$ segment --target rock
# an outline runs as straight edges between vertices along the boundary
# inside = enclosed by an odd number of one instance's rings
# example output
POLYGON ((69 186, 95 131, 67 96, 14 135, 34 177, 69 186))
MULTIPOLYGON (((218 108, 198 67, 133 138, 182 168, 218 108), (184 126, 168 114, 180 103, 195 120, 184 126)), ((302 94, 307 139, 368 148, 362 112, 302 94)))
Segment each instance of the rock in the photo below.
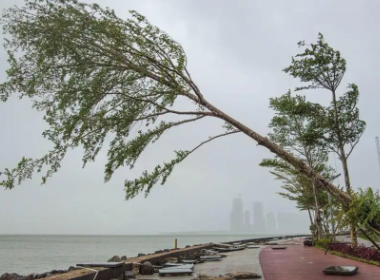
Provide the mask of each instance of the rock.
POLYGON ((141 267, 140 272, 143 275, 152 275, 154 272, 154 268, 153 266, 150 262, 146 261, 146 263, 145 261, 141 267))
POLYGON ((0 280, 20 280, 24 278, 24 276, 14 273, 5 273, 0 276, 0 280))
POLYGON ((142 253, 138 253, 138 257, 146 256, 146 254, 142 253))
POLYGON ((120 262, 121 259, 120 258, 118 255, 113 256, 110 260, 109 258, 108 262, 120 262))
POLYGON ((127 256, 123 255, 125 256, 122 256, 120 260, 123 261, 127 260, 127 256))
POLYGON ((47 273, 51 275, 61 274, 67 272, 66 270, 53 270, 47 273))
POLYGON ((72 266, 71 265, 68 269, 68 271, 71 271, 75 270, 80 269, 80 268, 72 266))

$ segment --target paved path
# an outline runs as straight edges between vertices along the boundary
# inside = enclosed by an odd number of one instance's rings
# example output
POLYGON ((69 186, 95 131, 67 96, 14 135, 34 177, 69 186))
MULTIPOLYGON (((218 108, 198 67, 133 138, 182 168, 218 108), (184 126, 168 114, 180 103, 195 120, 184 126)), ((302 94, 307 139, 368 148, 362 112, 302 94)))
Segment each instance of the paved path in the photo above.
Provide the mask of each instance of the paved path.
POLYGON ((246 249, 241 251, 237 251, 228 253, 220 253, 228 256, 220 261, 217 261, 200 263, 195 265, 194 272, 194 276, 174 276, 162 277, 156 274, 152 275, 138 275, 137 279, 152 280, 169 280, 189 280, 194 279, 196 275, 200 275, 201 274, 211 276, 217 276, 228 273, 245 272, 253 272, 262 275, 261 266, 259 260, 259 254, 262 248, 255 249, 246 249))
POLYGON ((305 247, 302 245, 286 245, 288 249, 282 250, 272 250, 269 246, 260 252, 260 261, 263 271, 263 275, 266 280, 308 280, 331 279, 337 280, 348 279, 347 276, 324 275, 323 271, 326 267, 336 265, 358 266, 359 270, 357 274, 349 277, 349 279, 366 280, 371 280, 380 279, 380 267, 375 266, 340 257, 329 254, 325 255, 324 251, 311 247, 305 247))
POLYGON ((247 272, 253 272, 262 275, 262 271, 259 259, 261 248, 255 249, 245 249, 245 250, 226 253, 227 257, 222 259, 221 261, 211 262, 207 262, 201 263, 196 265, 194 270, 195 274, 203 274, 211 276, 218 276, 222 274, 230 273, 247 272))

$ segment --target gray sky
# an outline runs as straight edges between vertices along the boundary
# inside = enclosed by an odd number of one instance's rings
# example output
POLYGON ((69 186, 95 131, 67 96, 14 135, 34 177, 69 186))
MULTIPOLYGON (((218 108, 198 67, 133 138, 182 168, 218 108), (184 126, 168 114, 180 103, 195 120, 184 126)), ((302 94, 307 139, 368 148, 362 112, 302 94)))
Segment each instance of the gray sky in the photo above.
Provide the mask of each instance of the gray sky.
MULTIPOLYGON (((261 134, 269 133, 267 126, 274 113, 268 108, 270 97, 279 96, 299 83, 281 71, 298 51, 296 43, 302 39, 315 43, 318 32, 323 33, 327 42, 340 51, 347 60, 348 70, 340 88, 340 93, 344 92, 347 83, 356 82, 361 92, 360 104, 361 116, 367 123, 367 129, 349 162, 350 171, 354 188, 371 186, 378 190, 380 179, 379 165, 377 161, 374 137, 380 134, 380 99, 378 91, 378 66, 380 62, 380 41, 378 34, 380 23, 376 13, 380 7, 379 1, 241 1, 222 1, 124 0, 97 0, 98 4, 113 7, 121 18, 127 18, 129 9, 135 9, 182 44, 188 56, 190 72, 205 96, 214 104, 261 134)), ((232 198, 242 193, 245 209, 252 209, 252 201, 263 201, 265 212, 297 212, 293 204, 275 194, 281 187, 264 168, 257 166, 262 159, 272 155, 245 135, 236 135, 218 140, 204 147, 176 168, 165 186, 156 186, 146 200, 142 196, 126 202, 124 198, 123 183, 126 178, 132 178, 173 156, 172 151, 176 149, 189 149, 219 130, 221 125, 215 119, 177 129, 166 135, 158 142, 147 149, 134 170, 120 169, 109 183, 103 184, 103 172, 106 150, 98 157, 96 162, 81 170, 81 150, 72 150, 64 161, 60 171, 42 187, 38 177, 10 191, 0 190, 0 234, 15 233, 126 234, 184 231, 228 230, 232 198)), ((33 157, 41 156, 51 145, 40 135, 46 126, 41 115, 32 109, 29 101, 15 98, 0 106, 0 169, 13 166, 22 156, 33 157)), ((309 91, 304 93, 312 100, 327 104, 331 98, 328 92, 309 91)), ((0 81, 4 81, 7 67, 5 50, 0 48, 0 81)), ((10 2, 20 4, 22 0, 0 1, 0 9, 11 6, 10 2)), ((331 164, 335 166, 333 155, 331 164)))

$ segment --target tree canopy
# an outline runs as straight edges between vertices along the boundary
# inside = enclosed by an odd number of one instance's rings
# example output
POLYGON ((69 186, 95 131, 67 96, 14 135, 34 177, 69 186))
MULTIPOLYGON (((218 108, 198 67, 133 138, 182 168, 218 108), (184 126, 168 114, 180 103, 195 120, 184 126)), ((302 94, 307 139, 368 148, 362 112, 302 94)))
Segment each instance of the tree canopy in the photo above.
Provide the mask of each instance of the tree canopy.
POLYGON ((8 51, 10 67, 7 72, 7 81, 0 85, 0 99, 5 102, 13 94, 32 99, 34 108, 44 113, 44 119, 50 127, 42 135, 54 143, 54 148, 43 157, 35 159, 25 158, 14 168, 5 169, 2 173, 0 184, 6 188, 12 188, 47 166, 48 170, 43 179, 43 183, 60 168, 61 161, 69 150, 80 146, 84 147, 83 164, 94 160, 103 146, 106 136, 112 137, 105 169, 105 181, 109 180, 115 170, 123 166, 132 168, 146 147, 172 128, 209 117, 221 120, 224 124, 222 133, 211 137, 194 148, 182 151, 175 151, 175 159, 166 163, 157 165, 152 172, 145 171, 139 178, 125 181, 126 198, 132 198, 142 192, 148 193, 157 182, 164 183, 176 165, 201 146, 221 137, 241 132, 272 152, 315 181, 317 185, 330 191, 342 204, 349 205, 351 198, 315 171, 306 163, 281 147, 220 110, 208 101, 194 82, 187 68, 187 59, 183 48, 167 34, 149 23, 145 17, 132 10, 130 19, 125 20, 118 18, 113 10, 94 4, 85 4, 75 0, 26 0, 24 7, 15 7, 5 10, 1 22, 7 38, 5 46, 8 51), (190 111, 175 110, 174 105, 178 98, 184 98, 194 103, 194 109, 190 111), (137 122, 147 126, 135 135, 131 130, 137 122), (177 121, 164 121, 163 116, 179 116, 177 121))
MULTIPOLYGON (((49 165, 49 170, 43 178, 43 182, 59 169, 61 161, 69 149, 82 145, 85 151, 83 157, 83 165, 90 161, 94 161, 102 147, 106 136, 111 134, 113 138, 108 153, 108 161, 105 167, 105 181, 109 180, 116 169, 122 166, 132 168, 148 144, 157 140, 168 130, 174 127, 215 115, 199 104, 198 100, 203 98, 187 70, 187 59, 182 47, 166 34, 150 24, 143 16, 134 11, 131 12, 132 18, 125 21, 118 18, 112 9, 103 9, 96 4, 90 5, 73 0, 65 1, 27 1, 23 8, 14 7, 4 12, 2 21, 5 32, 12 37, 4 44, 8 50, 10 66, 8 72, 8 81, 0 86, 1 101, 6 101, 12 93, 19 92, 21 98, 25 96, 31 98, 36 109, 45 113, 44 119, 50 126, 42 135, 54 143, 54 149, 42 158, 36 159, 24 158, 14 170, 7 169, 4 173, 8 178, 0 183, 7 188, 12 188, 16 181, 20 182, 30 177, 34 170, 40 172, 44 165, 49 165), (198 103, 194 111, 177 111, 170 108, 181 95, 198 103), (169 114, 192 117, 176 121, 159 121, 160 117, 169 114), (132 127, 139 122, 144 122, 146 129, 138 131, 137 135, 131 135, 132 127), (20 51, 23 55, 17 58, 20 51)), ((127 198, 132 198, 144 189, 148 193, 154 184, 161 180, 163 184, 175 165, 185 159, 192 151, 175 151, 176 157, 171 161, 162 165, 157 165, 153 172, 144 172, 140 178, 126 181, 127 198)), ((227 126, 228 134, 239 132, 227 126)))

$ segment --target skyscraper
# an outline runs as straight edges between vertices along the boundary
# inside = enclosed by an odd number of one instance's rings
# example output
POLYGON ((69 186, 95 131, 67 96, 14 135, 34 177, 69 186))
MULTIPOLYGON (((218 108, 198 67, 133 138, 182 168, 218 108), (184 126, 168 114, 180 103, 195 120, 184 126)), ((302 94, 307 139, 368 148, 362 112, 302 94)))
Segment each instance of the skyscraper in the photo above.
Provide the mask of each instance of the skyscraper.
POLYGON ((248 210, 247 209, 244 213, 244 229, 245 231, 249 231, 251 230, 250 215, 250 211, 248 210))
POLYGON ((230 225, 231 231, 238 232, 243 230, 244 229, 243 208, 243 203, 241 198, 239 197, 240 198, 235 198, 233 201, 233 208, 231 212, 231 217, 230 225))
POLYGON ((274 213, 267 213, 266 216, 266 233, 270 234, 274 234, 277 233, 277 227, 276 218, 274 213))
POLYGON ((265 218, 264 215, 263 206, 262 202, 254 202, 253 205, 253 209, 254 227, 254 232, 257 233, 262 233, 266 232, 265 218))

